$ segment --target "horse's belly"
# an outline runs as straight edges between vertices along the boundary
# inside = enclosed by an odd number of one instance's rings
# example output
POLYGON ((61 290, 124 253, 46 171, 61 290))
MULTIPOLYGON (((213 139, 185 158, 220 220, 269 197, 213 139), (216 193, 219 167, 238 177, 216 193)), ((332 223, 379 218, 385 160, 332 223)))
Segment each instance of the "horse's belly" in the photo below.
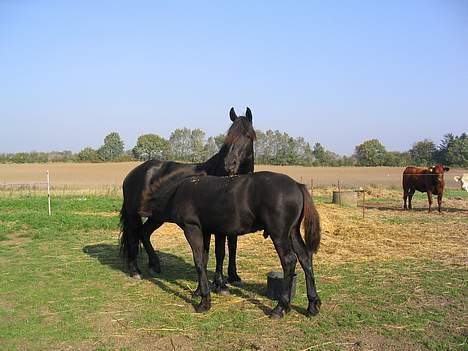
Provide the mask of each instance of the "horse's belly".
POLYGON ((240 235, 253 232, 257 230, 258 226, 255 222, 253 218, 243 217, 235 217, 237 216, 225 217, 224 216, 216 218, 213 217, 209 220, 205 220, 203 224, 203 229, 213 234, 236 235, 240 235))

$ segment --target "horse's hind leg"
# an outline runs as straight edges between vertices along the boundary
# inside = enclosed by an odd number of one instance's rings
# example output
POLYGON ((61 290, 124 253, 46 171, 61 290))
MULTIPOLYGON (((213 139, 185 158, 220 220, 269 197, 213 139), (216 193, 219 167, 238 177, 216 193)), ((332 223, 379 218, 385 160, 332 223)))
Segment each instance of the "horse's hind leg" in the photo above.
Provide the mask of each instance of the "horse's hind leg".
POLYGON ((139 249, 140 237, 140 233, 142 228, 142 224, 140 216, 136 214, 130 214, 126 211, 123 218, 121 241, 121 252, 124 256, 127 263, 128 271, 129 274, 132 278, 141 279, 141 272, 137 264, 137 258, 139 249))
POLYGON ((313 270, 312 262, 312 258, 305 245, 300 233, 299 228, 296 228, 296 232, 292 236, 291 238, 293 249, 297 256, 301 265, 302 269, 304 270, 306 282, 308 302, 309 300, 307 311, 307 316, 313 316, 319 313, 321 302, 316 290, 316 288, 313 270))
MULTIPOLYGON (((211 236, 209 233, 203 233, 203 264, 206 271, 207 271, 207 266, 209 258, 209 250, 210 246, 211 236)), ((201 288, 200 284, 199 284, 193 294, 195 296, 201 296, 201 288)))
POLYGON ((195 307, 196 312, 201 312, 208 311, 211 307, 211 301, 209 285, 207 274, 206 265, 207 258, 206 257, 208 254, 206 246, 207 239, 198 226, 194 225, 187 225, 184 229, 184 234, 192 249, 193 257, 196 270, 198 274, 198 283, 200 290, 201 300, 200 304, 195 307))
POLYGON ((234 236, 229 236, 227 237, 228 241, 229 259, 228 268, 228 282, 231 284, 235 285, 240 286, 242 281, 240 277, 237 272, 236 261, 237 242, 238 240, 237 236, 232 235, 234 236))
POLYGON ((281 294, 276 307, 272 310, 271 318, 276 319, 282 318, 285 313, 289 312, 290 308, 291 292, 294 273, 297 260, 292 248, 291 242, 287 236, 280 237, 270 234, 277 252, 279 256, 283 270, 284 275, 283 284, 283 290, 281 294))
POLYGON ((153 232, 161 226, 164 222, 149 217, 143 226, 141 236, 141 240, 146 251, 148 256, 148 261, 149 273, 152 275, 156 275, 157 273, 161 273, 160 260, 151 243, 150 238, 153 232))

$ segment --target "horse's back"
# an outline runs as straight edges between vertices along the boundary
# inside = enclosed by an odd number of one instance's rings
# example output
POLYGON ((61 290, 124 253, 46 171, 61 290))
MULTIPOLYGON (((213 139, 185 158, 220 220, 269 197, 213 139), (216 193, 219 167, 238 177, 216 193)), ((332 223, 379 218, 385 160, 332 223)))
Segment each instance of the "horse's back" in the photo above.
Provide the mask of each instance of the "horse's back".
POLYGON ((196 222, 207 231, 216 234, 243 234, 264 228, 266 223, 275 223, 281 220, 288 222, 287 218, 296 218, 300 216, 303 206, 303 197, 299 186, 293 179, 286 175, 270 172, 258 172, 253 174, 228 177, 215 177, 211 176, 195 177, 186 180, 178 187, 172 200, 170 217, 178 224, 196 222))
POLYGON ((138 210, 143 190, 148 188, 148 187, 154 179, 162 176, 170 167, 172 162, 157 160, 148 160, 137 166, 128 173, 123 182, 123 187, 124 205, 127 206, 129 211, 138 210))

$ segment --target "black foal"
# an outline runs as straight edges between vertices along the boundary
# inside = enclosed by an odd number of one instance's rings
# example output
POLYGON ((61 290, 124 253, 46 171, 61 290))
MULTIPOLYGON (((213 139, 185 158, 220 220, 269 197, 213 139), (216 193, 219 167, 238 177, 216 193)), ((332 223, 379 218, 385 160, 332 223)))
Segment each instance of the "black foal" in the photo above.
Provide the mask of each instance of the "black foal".
MULTIPOLYGON (((193 177, 162 187, 159 191, 155 189, 155 200, 150 204, 157 213, 164 213, 164 221, 176 223, 181 227, 192 249, 196 269, 198 274, 201 302, 196 308, 197 312, 207 311, 211 306, 210 290, 207 274, 208 253, 211 234, 234 236, 255 232, 263 229, 265 237, 270 236, 281 261, 284 274, 285 286, 277 305, 272 312, 272 318, 280 318, 289 311, 292 281, 298 258, 305 275, 308 300, 307 316, 311 316, 319 313, 320 301, 316 290, 312 264, 312 254, 317 251, 320 241, 320 230, 319 217, 310 195, 305 186, 296 182, 286 175, 269 172, 259 172, 254 174, 225 177, 215 177, 211 176, 193 177), (299 227, 303 221, 305 242, 302 238, 299 227), (157 200, 159 194, 164 201, 159 202, 157 200)), ((223 282, 222 272, 217 271, 214 281, 223 282)))

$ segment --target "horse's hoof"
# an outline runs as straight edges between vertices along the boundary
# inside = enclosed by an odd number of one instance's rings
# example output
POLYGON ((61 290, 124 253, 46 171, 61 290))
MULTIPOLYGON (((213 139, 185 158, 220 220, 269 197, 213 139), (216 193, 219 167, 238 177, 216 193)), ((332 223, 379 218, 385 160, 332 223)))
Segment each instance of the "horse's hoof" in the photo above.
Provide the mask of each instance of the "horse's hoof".
POLYGON ((284 308, 280 305, 278 304, 272 311, 270 317, 271 319, 276 320, 280 319, 284 317, 286 312, 284 308))
POLYGON ((244 286, 243 282, 240 277, 236 276, 238 277, 229 278, 228 277, 227 282, 231 285, 238 287, 242 287, 244 286))
POLYGON ((319 310, 318 309, 314 309, 312 310, 308 310, 306 314, 306 317, 311 318, 315 316, 319 313, 319 310))
POLYGON ((228 288, 218 288, 214 291, 218 294, 222 296, 229 296, 230 294, 230 290, 229 292, 228 288))
POLYGON ((201 303, 195 307, 195 312, 198 313, 202 313, 207 312, 210 308, 210 306, 207 306, 202 303, 201 303))
POLYGON ((148 271, 151 276, 155 276, 161 273, 161 269, 156 267, 150 267, 149 266, 148 271))
POLYGON ((307 317, 311 317, 315 316, 319 313, 321 305, 321 301, 319 300, 318 300, 313 303, 310 303, 308 307, 306 315, 307 317))
POLYGON ((270 316, 270 319, 274 320, 278 320, 283 318, 284 317, 284 313, 280 311, 279 312, 277 311, 273 311, 270 316))

